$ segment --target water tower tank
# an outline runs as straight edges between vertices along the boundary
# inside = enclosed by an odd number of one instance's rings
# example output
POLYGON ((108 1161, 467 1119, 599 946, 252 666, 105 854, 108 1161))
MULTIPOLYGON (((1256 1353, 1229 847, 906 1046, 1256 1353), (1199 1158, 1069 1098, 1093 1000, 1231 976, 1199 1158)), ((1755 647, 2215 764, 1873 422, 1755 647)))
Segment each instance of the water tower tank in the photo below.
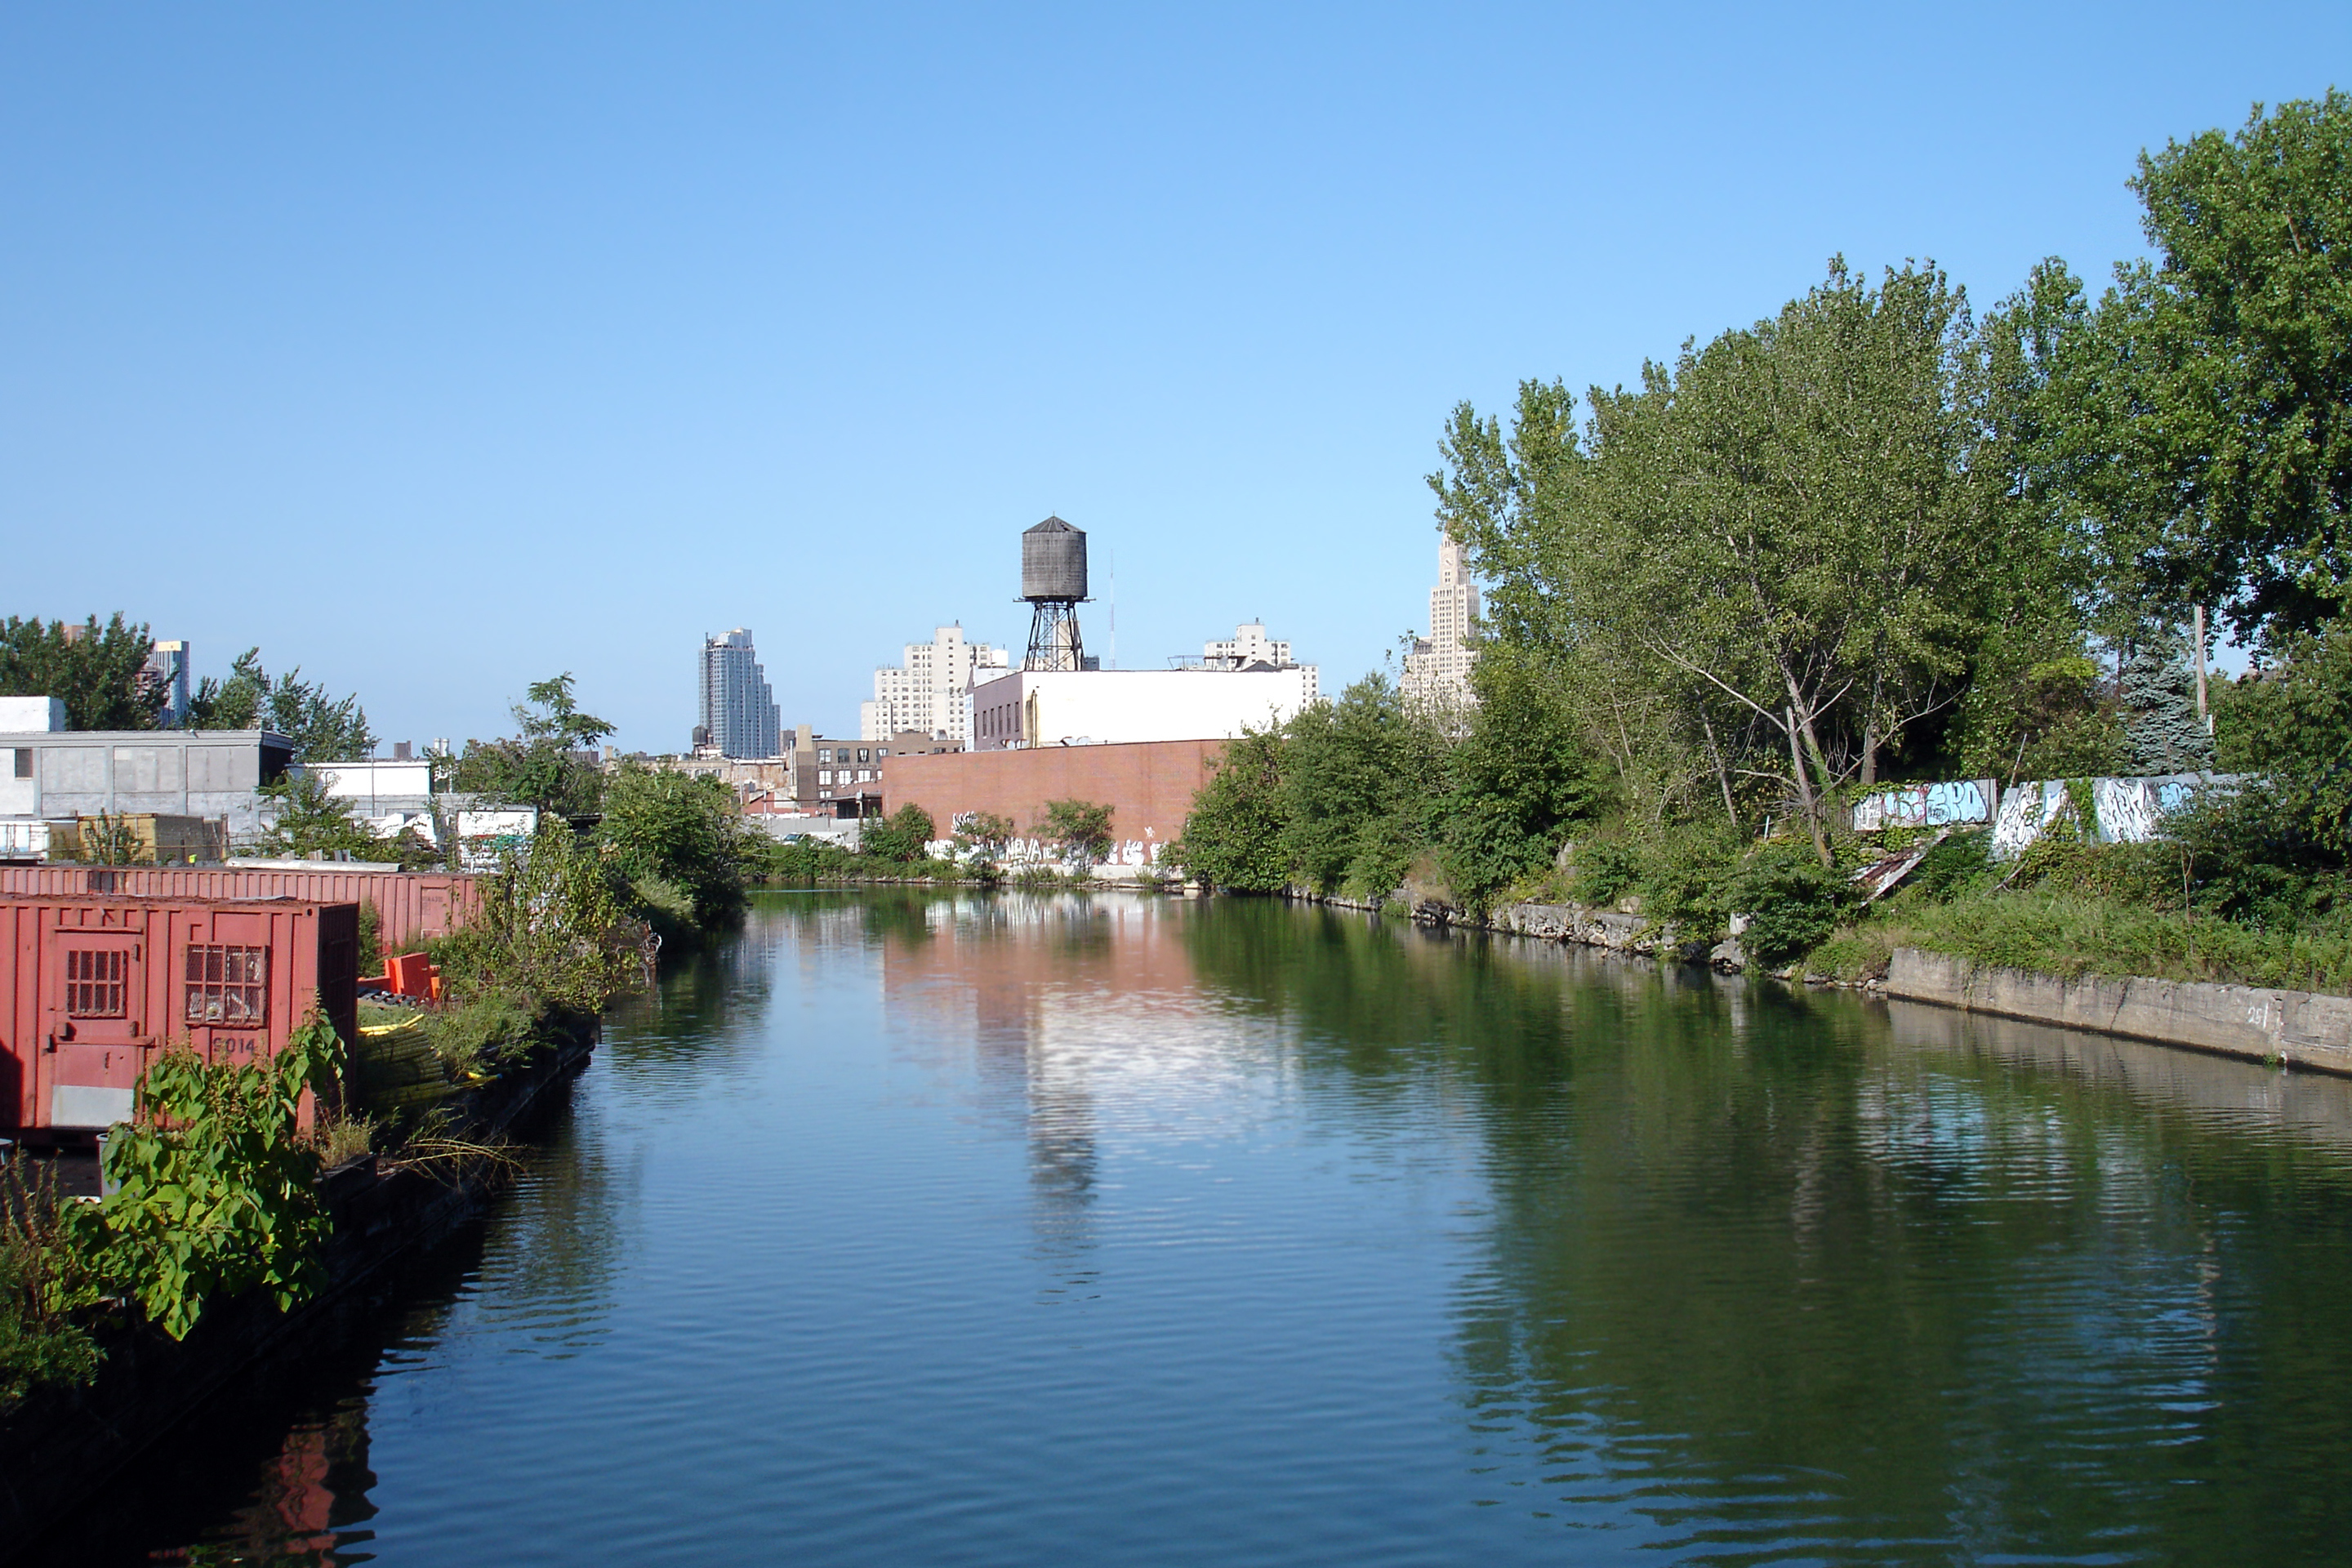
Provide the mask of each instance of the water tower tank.
POLYGON ((1023 533, 1022 598, 1033 601, 1084 601, 1087 596, 1087 581, 1086 533, 1056 517, 1050 517, 1023 533))

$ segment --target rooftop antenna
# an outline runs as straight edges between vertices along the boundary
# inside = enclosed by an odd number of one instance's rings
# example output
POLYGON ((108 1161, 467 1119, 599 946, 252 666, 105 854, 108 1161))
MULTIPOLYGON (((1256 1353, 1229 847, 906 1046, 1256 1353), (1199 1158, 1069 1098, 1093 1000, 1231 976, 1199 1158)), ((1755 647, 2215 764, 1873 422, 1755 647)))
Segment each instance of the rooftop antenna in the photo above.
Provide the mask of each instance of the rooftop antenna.
POLYGON ((1109 577, 1109 589, 1108 608, 1108 642, 1106 667, 1114 670, 1118 668, 1116 655, 1116 579, 1115 551, 1107 550, 1107 566, 1109 577))

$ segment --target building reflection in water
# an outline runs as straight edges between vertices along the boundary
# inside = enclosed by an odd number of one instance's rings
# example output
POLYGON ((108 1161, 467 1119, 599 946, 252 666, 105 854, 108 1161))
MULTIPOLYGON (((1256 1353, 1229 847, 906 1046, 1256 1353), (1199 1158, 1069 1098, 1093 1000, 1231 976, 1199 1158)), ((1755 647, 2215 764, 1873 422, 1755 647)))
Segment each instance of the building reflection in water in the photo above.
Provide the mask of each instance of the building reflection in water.
POLYGON ((886 1008, 896 1027, 934 1043, 969 1040, 982 1116, 1026 1139, 1033 1219, 1039 1254, 1071 1289, 1092 1282, 1085 1259, 1095 1245, 1094 1209, 1102 1189, 1106 1119, 1141 1100, 1132 1091, 1139 1079, 1187 1070, 1198 1049, 1194 978, 1186 948, 1167 927, 1176 910, 1139 897, 1003 896, 926 900, 905 919, 878 927, 886 1008), (1174 1057, 1161 1047, 1175 1039, 1189 1047, 1174 1057))

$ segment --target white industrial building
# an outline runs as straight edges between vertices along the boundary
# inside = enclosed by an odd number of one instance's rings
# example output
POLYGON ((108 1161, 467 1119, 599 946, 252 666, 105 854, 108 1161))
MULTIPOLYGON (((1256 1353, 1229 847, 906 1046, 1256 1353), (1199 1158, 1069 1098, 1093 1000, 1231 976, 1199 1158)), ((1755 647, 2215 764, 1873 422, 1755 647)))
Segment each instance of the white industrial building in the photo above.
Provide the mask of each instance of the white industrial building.
POLYGON ((970 691, 976 684, 992 679, 1008 667, 1007 651, 983 643, 968 642, 960 624, 938 627, 930 643, 904 645, 902 667, 876 670, 873 700, 860 704, 860 739, 884 742, 903 732, 916 731, 961 746, 972 744, 970 691))
POLYGON ((262 826, 258 789, 284 775, 292 759, 292 743, 285 737, 259 730, 69 731, 63 702, 49 697, 0 698, 0 818, 32 820, 148 813, 222 820, 231 839, 248 837, 262 826))
POLYGON ((1233 738, 1245 728, 1263 729, 1285 721, 1319 698, 1318 668, 1293 662, 1289 643, 1269 640, 1262 622, 1237 626, 1234 637, 1206 642, 1202 656, 1178 658, 1164 670, 1017 670, 975 685, 971 693, 973 750, 1003 750, 1015 747, 1233 738))
POLYGON ((1415 708, 1442 714, 1458 714, 1475 704, 1469 675, 1477 657, 1469 641, 1480 614, 1478 589, 1469 577, 1464 547, 1448 533, 1441 537, 1438 584, 1430 593, 1429 635, 1417 640, 1404 660, 1402 686, 1405 701, 1415 708))

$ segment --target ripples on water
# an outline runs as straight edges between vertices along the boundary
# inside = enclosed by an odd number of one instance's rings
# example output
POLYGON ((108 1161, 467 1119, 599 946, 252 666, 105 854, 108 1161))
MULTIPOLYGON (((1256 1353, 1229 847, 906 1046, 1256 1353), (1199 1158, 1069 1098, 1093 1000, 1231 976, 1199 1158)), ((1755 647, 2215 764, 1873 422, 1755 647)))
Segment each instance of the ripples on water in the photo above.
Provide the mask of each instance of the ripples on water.
POLYGON ((1273 904, 783 896, 762 900, 743 936, 617 1012, 567 1120, 480 1237, 368 1347, 220 1438, 225 1473, 55 1551, 78 1562, 1223 1563, 2329 1561, 2352 1539, 2340 1484, 2352 1356, 2346 1349, 2352 1085, 1845 995, 1808 997, 1530 944, 1446 937, 1273 904))

